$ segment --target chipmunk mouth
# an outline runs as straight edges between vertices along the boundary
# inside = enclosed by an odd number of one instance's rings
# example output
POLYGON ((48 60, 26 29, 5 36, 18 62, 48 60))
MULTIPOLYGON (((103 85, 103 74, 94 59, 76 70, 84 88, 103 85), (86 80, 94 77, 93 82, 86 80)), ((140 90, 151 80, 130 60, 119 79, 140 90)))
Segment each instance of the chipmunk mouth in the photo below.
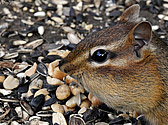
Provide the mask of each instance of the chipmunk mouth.
POLYGON ((67 74, 68 75, 80 82, 82 77, 82 72, 80 71, 72 70, 68 72, 66 72, 67 74))
POLYGON ((79 73, 74 73, 70 75, 77 80, 81 80, 82 76, 82 73, 78 72, 79 73))
POLYGON ((78 82, 82 82, 82 77, 83 71, 78 69, 76 69, 74 65, 70 65, 66 64, 66 63, 65 59, 62 59, 59 63, 59 68, 62 72, 67 73, 67 75, 71 76, 72 77, 78 81, 78 82))

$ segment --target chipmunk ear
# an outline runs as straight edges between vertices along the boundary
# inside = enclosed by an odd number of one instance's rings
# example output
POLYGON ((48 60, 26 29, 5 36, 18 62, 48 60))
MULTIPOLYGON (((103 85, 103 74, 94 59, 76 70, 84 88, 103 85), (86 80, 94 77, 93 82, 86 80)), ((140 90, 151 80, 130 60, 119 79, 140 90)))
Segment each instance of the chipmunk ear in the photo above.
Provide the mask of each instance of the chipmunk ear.
POLYGON ((145 21, 138 23, 132 30, 132 34, 134 38, 134 51, 136 52, 136 56, 139 57, 141 57, 141 53, 140 53, 142 48, 146 45, 148 44, 151 39, 152 35, 152 28, 150 23, 146 21, 145 21))
POLYGON ((137 22, 139 18, 139 16, 140 6, 137 4, 135 4, 131 6, 124 11, 120 18, 120 22, 124 23, 125 22, 137 22))

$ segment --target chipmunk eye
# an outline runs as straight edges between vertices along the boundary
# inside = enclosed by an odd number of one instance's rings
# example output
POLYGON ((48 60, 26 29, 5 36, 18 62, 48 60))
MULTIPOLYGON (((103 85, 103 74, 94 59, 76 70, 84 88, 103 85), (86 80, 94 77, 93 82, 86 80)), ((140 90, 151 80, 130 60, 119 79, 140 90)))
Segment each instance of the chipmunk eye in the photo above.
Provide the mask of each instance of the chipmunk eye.
POLYGON ((107 60, 109 56, 108 57, 109 53, 105 50, 101 49, 97 50, 96 50, 91 57, 91 58, 93 61, 101 63, 107 60))

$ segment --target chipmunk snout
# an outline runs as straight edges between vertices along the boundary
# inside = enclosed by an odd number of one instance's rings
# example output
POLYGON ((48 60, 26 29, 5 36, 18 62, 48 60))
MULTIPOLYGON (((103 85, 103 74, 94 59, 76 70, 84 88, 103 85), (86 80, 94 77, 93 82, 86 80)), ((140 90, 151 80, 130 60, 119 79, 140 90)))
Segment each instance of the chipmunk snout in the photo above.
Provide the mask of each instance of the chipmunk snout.
POLYGON ((59 62, 59 66, 58 64, 60 70, 63 72, 69 74, 67 75, 72 75, 72 73, 75 69, 76 71, 76 66, 70 63, 65 59, 63 59, 59 62))
POLYGON ((59 68, 62 72, 67 73, 67 70, 65 68, 65 62, 66 62, 63 58, 60 62, 59 60, 59 68))

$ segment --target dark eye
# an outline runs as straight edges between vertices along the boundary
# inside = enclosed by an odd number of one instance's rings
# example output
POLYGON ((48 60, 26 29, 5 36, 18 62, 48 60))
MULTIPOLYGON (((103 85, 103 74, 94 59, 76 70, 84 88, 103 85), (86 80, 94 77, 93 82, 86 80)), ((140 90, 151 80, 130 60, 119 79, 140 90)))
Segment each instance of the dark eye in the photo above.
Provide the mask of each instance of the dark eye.
POLYGON ((92 60, 99 63, 103 63, 105 61, 109 58, 109 54, 106 50, 100 49, 98 50, 96 50, 91 57, 92 60))

